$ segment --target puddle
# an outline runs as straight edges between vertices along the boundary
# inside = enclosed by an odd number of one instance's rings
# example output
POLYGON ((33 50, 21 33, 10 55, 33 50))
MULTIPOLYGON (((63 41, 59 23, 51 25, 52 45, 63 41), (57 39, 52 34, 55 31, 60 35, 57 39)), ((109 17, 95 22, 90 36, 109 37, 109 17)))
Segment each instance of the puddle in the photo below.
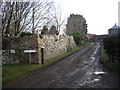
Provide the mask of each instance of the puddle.
POLYGON ((94 72, 95 75, 102 75, 106 73, 107 72, 101 72, 103 71, 99 72, 94 72))
POLYGON ((93 60, 95 60, 95 57, 89 57, 93 60))
POLYGON ((84 61, 83 65, 86 66, 84 65, 89 65, 89 62, 88 61, 84 61))
MULTIPOLYGON (((92 75, 92 72, 88 72, 85 74, 89 75, 92 75)), ((88 79, 89 79, 89 78, 88 77, 88 79)))
POLYGON ((88 83, 87 81, 83 81, 85 82, 78 84, 81 86, 82 86, 88 83))
POLYGON ((91 55, 91 57, 94 57, 96 55, 91 55))
POLYGON ((100 81, 101 80, 97 78, 92 81, 95 82, 100 81))
POLYGON ((92 83, 100 81, 100 79, 96 78, 97 79, 94 79, 90 82, 92 83))
POLYGON ((72 75, 79 71, 81 69, 77 69, 73 72, 69 74, 72 75))

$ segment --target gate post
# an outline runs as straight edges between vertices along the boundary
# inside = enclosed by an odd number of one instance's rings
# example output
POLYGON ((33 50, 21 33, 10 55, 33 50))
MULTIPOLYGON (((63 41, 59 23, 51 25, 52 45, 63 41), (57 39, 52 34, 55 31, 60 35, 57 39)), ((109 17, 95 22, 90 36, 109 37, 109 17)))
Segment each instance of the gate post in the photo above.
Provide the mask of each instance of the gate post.
POLYGON ((31 53, 29 53, 29 54, 29 63, 30 65, 32 60, 31 53))

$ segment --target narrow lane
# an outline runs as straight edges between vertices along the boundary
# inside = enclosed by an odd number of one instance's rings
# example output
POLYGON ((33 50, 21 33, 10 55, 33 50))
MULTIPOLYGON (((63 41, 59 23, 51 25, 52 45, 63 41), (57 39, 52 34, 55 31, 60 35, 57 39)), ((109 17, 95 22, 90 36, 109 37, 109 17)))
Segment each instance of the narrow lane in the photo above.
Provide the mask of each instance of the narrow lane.
POLYGON ((68 57, 63 60, 59 61, 59 62, 54 64, 47 68, 41 70, 37 70, 37 71, 29 75, 27 75, 21 78, 14 81, 10 82, 3 86, 4 87, 9 88, 13 87, 12 88, 22 87, 20 88, 64 88, 62 87, 67 88, 109 88, 118 87, 118 75, 111 72, 108 72, 99 62, 100 57, 99 53, 100 47, 99 43, 94 43, 89 46, 83 49, 68 57))

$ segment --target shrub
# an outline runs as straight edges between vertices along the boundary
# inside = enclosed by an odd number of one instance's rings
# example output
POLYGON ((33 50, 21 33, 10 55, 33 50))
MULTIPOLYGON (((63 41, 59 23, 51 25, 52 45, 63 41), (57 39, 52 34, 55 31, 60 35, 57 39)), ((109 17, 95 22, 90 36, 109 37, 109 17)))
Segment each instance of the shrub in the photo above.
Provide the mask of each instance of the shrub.
POLYGON ((28 36, 32 36, 33 34, 30 32, 22 32, 20 35, 20 37, 28 36))
POLYGON ((120 38, 117 36, 112 36, 105 38, 103 41, 104 49, 107 51, 105 52, 109 54, 114 53, 118 53, 118 50, 120 47, 118 47, 119 40, 120 38))
POLYGON ((75 41, 76 45, 80 46, 78 45, 80 45, 82 40, 82 35, 81 37, 80 33, 73 33, 72 35, 75 41))
MULTIPOLYGON (((113 58, 112 57, 112 55, 116 55, 120 55, 120 35, 116 36, 118 35, 114 36, 110 36, 104 39, 103 42, 104 48, 107 54, 109 55, 109 59, 113 58)), ((119 57, 120 56, 118 56, 118 57, 119 57)))
POLYGON ((47 25, 43 26, 43 28, 41 32, 41 35, 45 34, 49 34, 49 31, 47 26, 45 26, 47 25))

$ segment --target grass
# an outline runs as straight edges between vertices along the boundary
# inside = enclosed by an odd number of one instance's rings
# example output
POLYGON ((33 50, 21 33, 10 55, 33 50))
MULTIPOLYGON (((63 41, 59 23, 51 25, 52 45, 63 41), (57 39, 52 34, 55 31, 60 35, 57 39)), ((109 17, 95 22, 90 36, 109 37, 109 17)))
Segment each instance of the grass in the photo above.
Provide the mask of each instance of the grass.
POLYGON ((101 49, 101 61, 105 67, 109 70, 116 72, 120 72, 120 64, 118 63, 114 63, 109 61, 109 58, 108 53, 107 55, 103 47, 101 49))
POLYGON ((54 62, 55 62, 63 58, 64 57, 69 55, 87 46, 91 44, 92 43, 86 42, 88 43, 85 43, 79 47, 76 47, 76 48, 65 53, 55 57, 51 58, 47 60, 46 61, 43 65, 41 64, 36 65, 38 64, 18 64, 4 65, 2 67, 2 82, 5 83, 11 80, 19 77, 24 74, 28 72, 30 72, 34 70, 41 69, 39 68, 45 67, 53 63, 54 62))
POLYGON ((10 65, 3 65, 2 68, 2 82, 4 83, 12 79, 20 76, 26 72, 29 72, 34 70, 37 69, 42 66, 41 64, 37 65, 38 64, 12 64, 10 65))
POLYGON ((2 82, 2 65, 0 65, 0 85, 2 82))
POLYGON ((106 67, 112 71, 116 72, 120 72, 120 64, 112 63, 108 63, 110 64, 106 64, 106 67))
POLYGON ((101 51, 101 62, 103 63, 107 63, 109 60, 109 58, 107 54, 106 54, 104 49, 103 48, 102 46, 101 51))

